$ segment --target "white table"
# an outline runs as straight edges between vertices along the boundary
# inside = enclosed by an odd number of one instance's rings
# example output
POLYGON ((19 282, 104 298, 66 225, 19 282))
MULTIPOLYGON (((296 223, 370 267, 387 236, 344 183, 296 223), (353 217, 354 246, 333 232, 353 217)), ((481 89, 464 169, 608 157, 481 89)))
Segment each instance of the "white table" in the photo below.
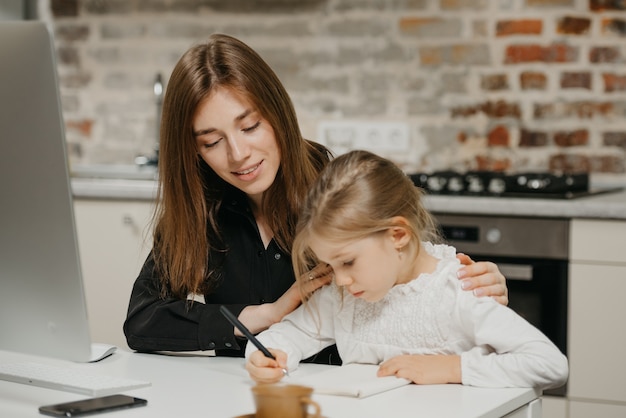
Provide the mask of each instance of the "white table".
MULTIPOLYGON (((114 355, 97 363, 81 364, 0 351, 0 362, 29 361, 57 364, 90 372, 150 381, 153 386, 126 392, 128 394, 147 399, 148 406, 108 413, 102 417, 204 417, 231 418, 253 413, 255 409, 250 388, 253 384, 244 368, 244 360, 240 358, 209 357, 196 355, 174 356, 133 353, 119 350, 114 355)), ((313 397, 321 406, 323 416, 329 418, 353 417, 368 418, 436 417, 441 418, 500 417, 504 416, 529 418, 541 416, 540 392, 532 389, 490 389, 467 387, 460 385, 410 385, 362 399, 317 394, 313 397)), ((14 418, 31 417, 43 417, 38 411, 38 406, 82 399, 83 395, 0 381, 0 417, 14 418)), ((304 364, 295 372, 299 375, 311 374, 333 366, 304 364)))

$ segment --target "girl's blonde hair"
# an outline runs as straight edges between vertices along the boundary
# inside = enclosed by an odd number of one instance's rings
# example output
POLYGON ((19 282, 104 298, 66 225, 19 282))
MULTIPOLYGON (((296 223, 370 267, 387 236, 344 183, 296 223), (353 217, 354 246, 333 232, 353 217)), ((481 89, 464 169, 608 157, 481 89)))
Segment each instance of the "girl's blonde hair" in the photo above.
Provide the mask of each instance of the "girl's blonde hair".
POLYGON ((412 238, 403 250, 409 257, 416 255, 422 241, 442 242, 434 217, 423 207, 421 200, 423 193, 398 166, 389 160, 367 151, 352 151, 336 158, 327 165, 309 191, 300 215, 293 246, 292 259, 297 279, 318 262, 310 248, 309 243, 313 235, 322 239, 337 242, 347 242, 361 239, 384 231, 395 226, 404 226, 412 238), (404 218, 407 223, 398 223, 398 217, 404 218))

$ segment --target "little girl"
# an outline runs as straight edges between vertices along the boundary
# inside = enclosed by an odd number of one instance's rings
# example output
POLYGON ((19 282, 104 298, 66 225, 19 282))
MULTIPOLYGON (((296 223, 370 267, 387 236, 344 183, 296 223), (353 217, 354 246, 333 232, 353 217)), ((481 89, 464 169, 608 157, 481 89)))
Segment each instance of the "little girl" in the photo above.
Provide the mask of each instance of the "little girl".
POLYGON ((300 361, 335 343, 344 364, 353 363, 380 364, 378 376, 396 375, 418 384, 461 383, 465 385, 489 387, 535 387, 544 389, 562 386, 568 378, 568 360, 547 337, 512 310, 490 298, 478 298, 460 288, 456 274, 460 267, 455 248, 440 243, 435 220, 421 204, 421 190, 392 162, 366 151, 354 151, 338 157, 328 164, 309 192, 300 217, 293 247, 293 261, 296 277, 306 277, 303 273, 319 262, 330 264, 335 278, 332 284, 302 298, 308 302, 259 335, 258 339, 274 354, 276 361, 266 357, 250 343, 246 348, 247 368, 253 380, 265 383, 278 382, 283 376, 283 369, 294 370, 300 361))

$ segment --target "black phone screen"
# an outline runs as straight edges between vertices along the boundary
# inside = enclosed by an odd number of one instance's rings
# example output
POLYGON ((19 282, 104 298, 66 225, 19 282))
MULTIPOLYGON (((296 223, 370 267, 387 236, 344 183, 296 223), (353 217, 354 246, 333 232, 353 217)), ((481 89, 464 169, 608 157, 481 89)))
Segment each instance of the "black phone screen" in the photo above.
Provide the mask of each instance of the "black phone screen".
POLYGON ((81 416, 106 412, 108 411, 146 405, 147 401, 143 399, 120 394, 94 398, 58 404, 43 406, 39 408, 39 412, 46 415, 56 416, 71 417, 81 416))

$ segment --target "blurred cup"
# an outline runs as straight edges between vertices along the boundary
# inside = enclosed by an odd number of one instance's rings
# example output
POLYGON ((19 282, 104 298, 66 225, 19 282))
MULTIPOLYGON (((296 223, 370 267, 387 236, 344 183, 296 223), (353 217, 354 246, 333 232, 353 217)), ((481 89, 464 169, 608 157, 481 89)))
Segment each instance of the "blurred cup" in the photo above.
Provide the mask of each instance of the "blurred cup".
POLYGON ((256 411, 255 418, 307 418, 309 417, 320 418, 320 408, 319 404, 311 399, 313 388, 305 386, 288 384, 259 384, 252 387, 253 396, 256 407, 256 411), (315 410, 311 415, 309 409, 315 410))

